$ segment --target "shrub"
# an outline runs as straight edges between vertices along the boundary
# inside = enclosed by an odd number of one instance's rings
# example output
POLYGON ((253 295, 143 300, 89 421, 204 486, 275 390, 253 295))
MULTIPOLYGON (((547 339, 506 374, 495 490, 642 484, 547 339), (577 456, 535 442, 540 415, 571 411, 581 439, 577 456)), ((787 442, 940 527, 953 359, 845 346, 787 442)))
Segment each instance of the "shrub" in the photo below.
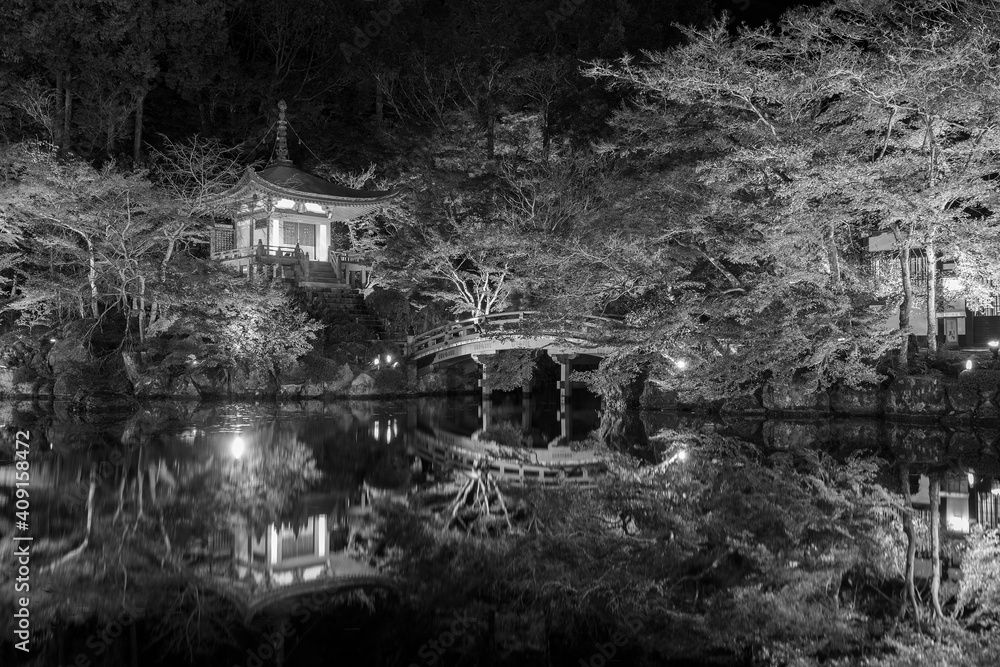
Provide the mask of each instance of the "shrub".
POLYGON ((996 370, 978 369, 961 373, 958 378, 958 385, 967 387, 977 391, 988 390, 995 391, 1000 388, 1000 371, 996 370))
POLYGON ((398 291, 376 288, 365 300, 366 307, 377 317, 387 323, 387 327, 390 332, 403 332, 410 325, 410 306, 405 296, 398 291))
POLYGON ((487 359, 484 368, 484 376, 490 389, 501 391, 510 391, 521 387, 531 381, 535 365, 534 350, 501 350, 487 359))
POLYGON ((401 370, 397 368, 386 368, 378 371, 373 378, 375 382, 374 387, 378 393, 386 393, 390 394, 397 393, 403 393, 406 389, 406 380, 405 373, 401 370))
POLYGON ((480 433, 479 440, 493 442, 499 445, 509 447, 532 447, 532 442, 531 437, 523 433, 519 427, 510 422, 498 422, 480 433))
POLYGON ((985 615, 995 618, 1000 617, 1000 533, 997 529, 985 530, 980 526, 975 526, 968 539, 966 552, 962 560, 962 572, 956 604, 955 614, 959 615, 968 610, 974 610, 969 620, 970 622, 985 615))

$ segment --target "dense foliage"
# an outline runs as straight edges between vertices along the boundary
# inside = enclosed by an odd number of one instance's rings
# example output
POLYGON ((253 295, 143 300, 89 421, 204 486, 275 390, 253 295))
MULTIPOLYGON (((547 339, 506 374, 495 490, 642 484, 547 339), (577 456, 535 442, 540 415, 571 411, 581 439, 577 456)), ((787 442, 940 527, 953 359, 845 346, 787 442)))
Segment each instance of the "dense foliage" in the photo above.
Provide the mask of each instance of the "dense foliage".
POLYGON ((737 440, 667 431, 658 436, 664 463, 647 466, 619 453, 608 456, 608 472, 595 491, 570 489, 517 491, 507 488, 507 504, 521 519, 521 529, 505 540, 469 540, 441 531, 432 520, 428 526, 398 508, 388 508, 384 538, 400 549, 391 551, 391 564, 407 579, 419 603, 438 609, 493 607, 498 615, 534 619, 519 638, 526 643, 535 635, 585 661, 596 643, 622 631, 628 639, 625 659, 637 665, 709 655, 748 657, 755 664, 773 664, 857 654, 878 643, 877 631, 857 622, 864 617, 893 618, 899 608, 868 593, 902 576, 903 548, 898 520, 902 500, 877 484, 878 462, 858 457, 839 462, 815 450, 763 452, 737 440), (444 583, 432 574, 444 571, 451 573, 444 583))

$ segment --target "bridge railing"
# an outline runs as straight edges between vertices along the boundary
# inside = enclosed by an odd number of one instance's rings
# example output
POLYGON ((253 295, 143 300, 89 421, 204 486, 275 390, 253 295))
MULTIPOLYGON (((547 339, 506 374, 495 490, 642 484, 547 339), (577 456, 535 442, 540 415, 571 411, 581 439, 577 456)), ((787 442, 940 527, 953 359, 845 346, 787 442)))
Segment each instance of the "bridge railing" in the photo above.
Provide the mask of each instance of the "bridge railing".
MULTIPOLYGON (((484 331, 498 327, 502 331, 510 324, 520 326, 523 321, 539 314, 539 311, 516 311, 505 312, 470 318, 436 328, 413 337, 407 346, 407 353, 412 356, 423 357, 439 349, 470 339, 482 337, 484 331)), ((619 320, 611 318, 595 316, 583 316, 575 325, 583 334, 615 324, 620 324, 619 320)))

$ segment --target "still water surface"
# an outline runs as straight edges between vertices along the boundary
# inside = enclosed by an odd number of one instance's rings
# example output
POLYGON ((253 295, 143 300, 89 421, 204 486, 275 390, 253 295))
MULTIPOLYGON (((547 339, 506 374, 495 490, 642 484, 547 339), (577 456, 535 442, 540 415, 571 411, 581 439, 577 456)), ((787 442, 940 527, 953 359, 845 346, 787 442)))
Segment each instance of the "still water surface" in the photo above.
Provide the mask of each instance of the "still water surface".
MULTIPOLYGON (((88 512, 99 557, 142 581, 150 564, 109 554, 108 535, 118 531, 140 552, 168 554, 176 570, 213 586, 249 619, 260 614, 287 614, 303 595, 354 584, 376 586, 386 579, 370 556, 374 502, 382 498, 405 499, 410 492, 456 468, 466 470, 485 457, 494 476, 512 483, 593 485, 601 474, 599 448, 627 451, 655 463, 664 444, 654 436, 665 431, 708 431, 737 437, 767 448, 817 447, 842 456, 859 450, 910 463, 917 506, 926 499, 926 472, 945 472, 942 514, 948 529, 966 533, 974 523, 998 524, 998 429, 897 424, 868 420, 805 421, 751 420, 675 414, 601 415, 598 401, 582 392, 564 409, 553 395, 529 399, 501 395, 484 405, 475 397, 328 403, 149 404, 135 410, 79 415, 57 406, 41 406, 28 402, 0 404, 4 466, 0 470, 0 554, 8 564, 16 535, 31 535, 38 565, 47 569, 87 538, 88 512), (17 505, 14 459, 18 431, 30 437, 30 519, 15 525, 17 505), (137 516, 154 516, 143 535, 137 516)), ((102 590, 81 591, 76 583, 70 589, 51 586, 34 597, 35 628, 57 628, 116 604, 102 598, 102 590)), ((38 570, 37 579, 50 582, 51 572, 38 570)))

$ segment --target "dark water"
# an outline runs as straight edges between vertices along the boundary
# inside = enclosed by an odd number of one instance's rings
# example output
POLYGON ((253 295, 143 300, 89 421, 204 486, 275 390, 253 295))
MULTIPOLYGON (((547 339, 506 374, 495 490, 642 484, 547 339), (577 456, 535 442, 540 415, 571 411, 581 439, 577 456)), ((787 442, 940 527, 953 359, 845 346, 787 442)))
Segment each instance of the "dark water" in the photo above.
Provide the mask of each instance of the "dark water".
MULTIPOLYGON (((392 591, 371 555, 375 519, 370 508, 378 499, 404 500, 415 489, 454 468, 470 469, 479 458, 490 458, 493 474, 511 483, 594 484, 601 472, 595 446, 627 451, 649 462, 657 461, 663 444, 654 436, 665 430, 713 432, 737 437, 770 449, 817 447, 842 456, 858 451, 909 462, 916 505, 926 500, 928 471, 945 472, 942 516, 948 529, 963 534, 975 523, 997 525, 1000 430, 891 423, 866 420, 807 421, 737 420, 677 414, 601 415, 598 402, 582 393, 564 408, 555 397, 498 396, 485 406, 473 398, 423 399, 408 401, 276 404, 150 404, 133 411, 86 415, 28 402, 0 404, 3 466, 0 470, 0 554, 4 565, 0 607, 21 608, 20 597, 30 596, 30 654, 16 651, 18 620, 3 614, 3 664, 145 664, 156 659, 195 662, 215 643, 251 647, 262 620, 325 613, 323 604, 354 582, 391 599, 392 591), (191 636, 190 624, 211 626, 201 617, 176 617, 188 582, 213 590, 220 601, 199 610, 216 625, 191 636), (18 588, 17 550, 30 543, 28 593, 18 588), (159 631, 136 621, 138 617, 163 619, 159 631), (520 439, 497 447, 479 437, 520 439), (159 647, 155 655, 142 652, 147 644, 159 647)), ((250 650, 238 664, 278 664, 285 655, 260 656, 250 650)), ((397 664, 370 646, 369 664, 397 664)), ((364 621, 344 625, 347 630, 366 633, 364 621)))

